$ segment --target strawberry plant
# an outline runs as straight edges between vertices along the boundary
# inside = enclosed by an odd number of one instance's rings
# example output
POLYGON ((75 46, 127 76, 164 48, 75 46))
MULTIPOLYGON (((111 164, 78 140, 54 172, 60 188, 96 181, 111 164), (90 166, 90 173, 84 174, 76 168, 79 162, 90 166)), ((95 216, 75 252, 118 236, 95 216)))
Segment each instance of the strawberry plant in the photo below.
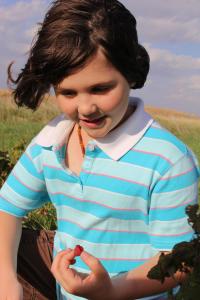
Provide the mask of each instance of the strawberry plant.
POLYGON ((148 274, 148 277, 152 279, 157 279, 163 283, 166 277, 173 277, 176 272, 179 271, 187 274, 186 278, 184 282, 180 284, 180 288, 177 294, 173 295, 173 291, 169 291, 168 298, 170 300, 200 300, 200 218, 199 205, 191 205, 186 208, 186 212, 189 218, 188 219, 189 224, 191 225, 195 233, 195 237, 191 241, 187 242, 182 242, 175 245, 170 254, 166 254, 162 253, 156 266, 151 269, 148 274))
POLYGON ((0 186, 2 186, 5 180, 12 169, 14 165, 11 161, 10 158, 9 153, 6 151, 0 151, 0 186))

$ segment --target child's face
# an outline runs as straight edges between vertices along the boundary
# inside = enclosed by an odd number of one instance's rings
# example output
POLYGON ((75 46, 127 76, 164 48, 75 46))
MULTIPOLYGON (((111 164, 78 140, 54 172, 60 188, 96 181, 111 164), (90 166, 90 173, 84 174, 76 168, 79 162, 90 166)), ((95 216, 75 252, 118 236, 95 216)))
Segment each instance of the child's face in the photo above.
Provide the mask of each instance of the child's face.
POLYGON ((90 137, 95 138, 106 136, 109 132, 126 119, 128 111, 128 100, 130 89, 130 85, 123 75, 109 62, 101 51, 98 51, 96 56, 84 67, 73 74, 66 77, 55 89, 57 103, 62 112, 66 114, 69 118, 79 124, 90 137))

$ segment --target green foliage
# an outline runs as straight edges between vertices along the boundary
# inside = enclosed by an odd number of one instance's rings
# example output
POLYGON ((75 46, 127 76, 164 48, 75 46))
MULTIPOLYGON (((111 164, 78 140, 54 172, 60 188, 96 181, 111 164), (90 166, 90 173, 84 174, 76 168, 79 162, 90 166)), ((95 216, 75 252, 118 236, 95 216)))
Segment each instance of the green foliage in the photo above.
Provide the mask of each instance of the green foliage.
POLYGON ((25 148, 24 144, 25 144, 23 140, 21 143, 17 145, 11 150, 11 154, 10 155, 8 151, 0 151, 0 185, 1 187, 10 172, 14 166, 14 162, 16 162, 19 157, 24 150, 25 148), (12 156, 12 161, 11 159, 12 156))
MULTIPOLYGON (((24 218, 22 224, 24 228, 41 229, 52 230, 56 230, 57 227, 56 222, 56 214, 55 209, 51 203, 46 203, 43 207, 35 210, 31 212, 25 217, 24 218)), ((11 150, 11 154, 10 155, 8 151, 0 151, 0 187, 2 186, 6 179, 8 175, 14 166, 20 156, 24 150, 26 145, 25 141, 22 141, 11 150)))
POLYGON ((13 168, 13 164, 12 164, 10 159, 9 154, 7 151, 3 152, 4 151, 0 151, 0 186, 2 186, 7 176, 12 169, 13 168))
POLYGON ((48 203, 43 206, 43 207, 29 213, 28 216, 24 218, 23 223, 23 227, 26 228, 31 228, 36 230, 38 229, 55 230, 57 229, 56 218, 56 212, 54 208, 51 203, 48 203))
POLYGON ((148 276, 149 278, 159 280, 162 284, 167 277, 174 277, 174 274, 178 271, 187 274, 186 280, 181 284, 179 292, 175 296, 170 290, 168 299, 173 300, 199 300, 200 290, 200 218, 199 205, 191 205, 186 208, 186 212, 189 217, 188 220, 189 223, 192 227, 195 233, 195 237, 189 242, 182 242, 175 245, 170 254, 166 254, 162 253, 156 266, 155 266, 149 271, 148 276))
POLYGON ((8 151, 10 155, 12 162, 16 161, 12 158, 12 152, 13 150, 19 142, 20 141, 24 141, 24 145, 29 143, 34 136, 40 131, 44 124, 38 123, 40 122, 35 122, 27 121, 14 123, 15 125, 14 127, 12 121, 6 120, 8 121, 0 121, 0 149, 3 151, 8 151))

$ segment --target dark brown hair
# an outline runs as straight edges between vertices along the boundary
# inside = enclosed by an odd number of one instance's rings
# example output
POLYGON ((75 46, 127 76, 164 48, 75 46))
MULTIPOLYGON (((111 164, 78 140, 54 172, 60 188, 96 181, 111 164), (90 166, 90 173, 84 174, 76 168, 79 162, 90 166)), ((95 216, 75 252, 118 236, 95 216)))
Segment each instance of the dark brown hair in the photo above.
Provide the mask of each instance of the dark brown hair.
POLYGON ((45 17, 43 22, 40 26, 26 64, 14 81, 11 74, 11 63, 8 69, 8 80, 16 85, 13 91, 15 101, 18 106, 26 106, 32 109, 36 109, 42 101, 43 97, 49 90, 52 85, 55 86, 66 77, 85 65, 89 59, 93 57, 100 47, 107 58, 115 67, 130 83, 135 82, 134 89, 143 87, 149 70, 149 56, 145 49, 138 42, 136 26, 136 21, 133 15, 118 0, 58 0, 53 2, 45 17))

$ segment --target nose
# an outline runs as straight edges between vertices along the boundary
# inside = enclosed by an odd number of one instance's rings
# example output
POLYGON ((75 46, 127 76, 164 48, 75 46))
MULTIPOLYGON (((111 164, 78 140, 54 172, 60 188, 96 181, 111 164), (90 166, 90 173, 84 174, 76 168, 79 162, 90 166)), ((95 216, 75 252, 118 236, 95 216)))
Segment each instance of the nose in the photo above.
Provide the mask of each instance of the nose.
POLYGON ((78 111, 79 115, 84 116, 89 116, 97 112, 97 106, 93 97, 86 95, 84 96, 79 97, 78 104, 78 111))

